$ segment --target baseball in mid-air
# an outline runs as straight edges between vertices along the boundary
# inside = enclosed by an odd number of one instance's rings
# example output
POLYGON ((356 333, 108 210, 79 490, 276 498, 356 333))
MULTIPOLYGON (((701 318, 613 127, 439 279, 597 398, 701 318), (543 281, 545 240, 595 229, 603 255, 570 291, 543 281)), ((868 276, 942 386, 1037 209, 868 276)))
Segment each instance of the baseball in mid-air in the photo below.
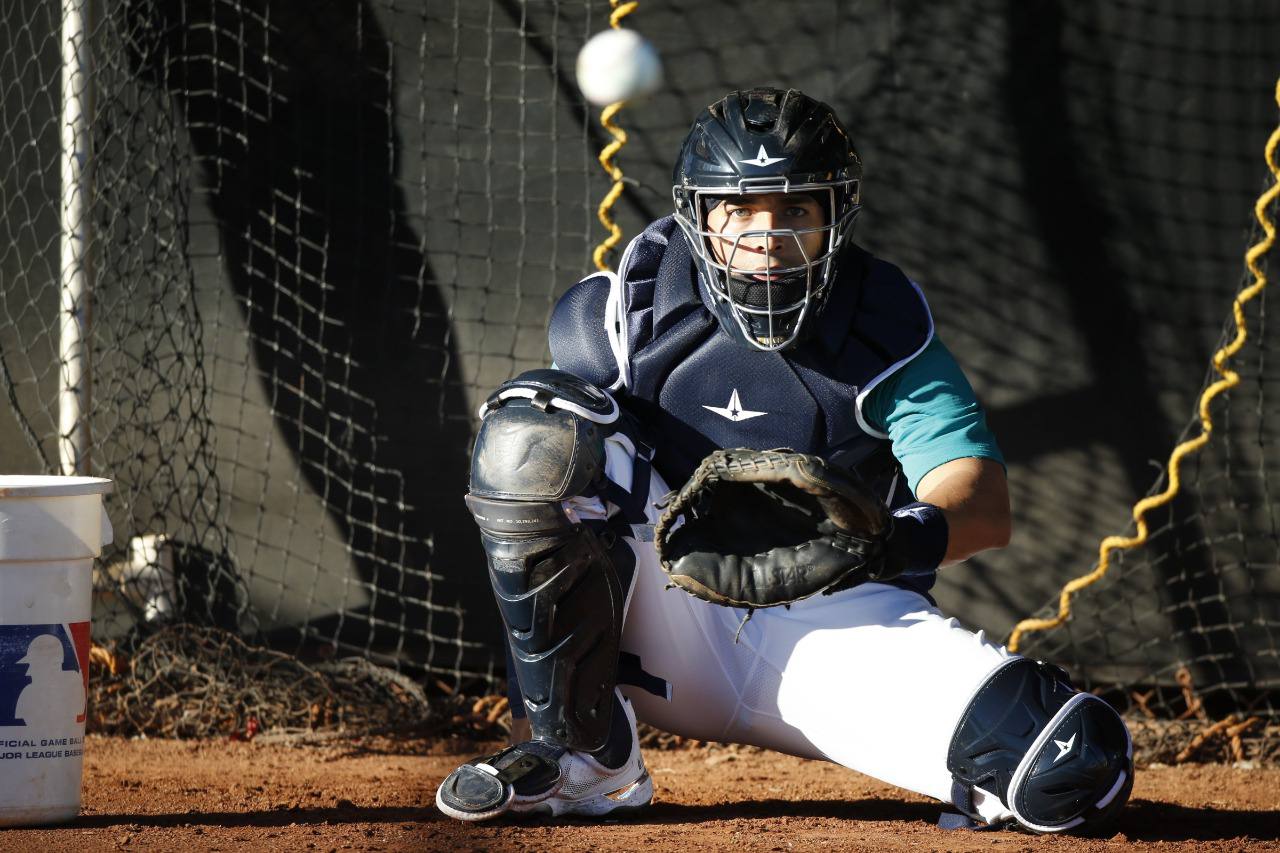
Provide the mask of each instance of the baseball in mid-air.
POLYGON ((650 42, 632 29, 608 29, 590 38, 579 52, 576 65, 577 83, 588 101, 598 107, 654 93, 662 83, 662 66, 657 51, 650 42))

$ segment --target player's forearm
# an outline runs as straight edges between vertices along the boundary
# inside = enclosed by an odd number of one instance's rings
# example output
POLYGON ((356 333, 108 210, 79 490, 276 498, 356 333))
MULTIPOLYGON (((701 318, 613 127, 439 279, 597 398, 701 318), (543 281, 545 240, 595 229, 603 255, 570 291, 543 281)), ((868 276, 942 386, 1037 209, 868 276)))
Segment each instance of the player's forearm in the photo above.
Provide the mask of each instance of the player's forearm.
POLYGON ((943 510, 948 526, 948 542, 942 566, 960 562, 984 550, 1005 547, 1009 541, 1012 527, 1007 482, 1003 466, 994 460, 979 458, 962 458, 946 463, 929 472, 918 485, 917 495, 921 501, 933 504, 943 510))

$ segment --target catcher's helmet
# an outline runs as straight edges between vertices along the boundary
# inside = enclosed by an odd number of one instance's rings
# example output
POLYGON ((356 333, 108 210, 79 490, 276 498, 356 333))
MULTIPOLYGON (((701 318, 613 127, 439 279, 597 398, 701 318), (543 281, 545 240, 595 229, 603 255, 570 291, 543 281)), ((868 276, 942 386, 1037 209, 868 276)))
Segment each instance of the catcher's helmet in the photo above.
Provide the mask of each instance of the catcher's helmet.
POLYGON ((749 346, 766 351, 782 350, 804 339, 814 327, 835 278, 837 263, 860 207, 861 162, 844 128, 828 106, 797 91, 764 88, 733 92, 702 111, 684 142, 673 176, 675 216, 698 259, 710 302, 724 330, 749 346), (707 214, 722 197, 783 192, 816 197, 825 208, 825 223, 818 228, 753 230, 737 233, 723 260, 716 258, 707 239, 726 237, 707 230, 707 214), (758 271, 735 266, 735 259, 742 239, 796 241, 803 262, 777 270, 774 278, 764 281, 750 274, 758 271), (820 232, 826 237, 820 254, 811 258, 803 251, 800 234, 820 232))

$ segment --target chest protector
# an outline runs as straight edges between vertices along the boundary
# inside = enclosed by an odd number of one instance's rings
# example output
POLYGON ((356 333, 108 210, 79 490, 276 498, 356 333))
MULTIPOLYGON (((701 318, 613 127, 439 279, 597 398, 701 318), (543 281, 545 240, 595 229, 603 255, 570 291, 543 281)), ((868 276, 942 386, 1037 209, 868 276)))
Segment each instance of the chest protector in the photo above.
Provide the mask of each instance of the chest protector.
POLYGON ((670 216, 653 223, 626 248, 618 276, 604 272, 584 279, 561 298, 553 314, 548 337, 556 366, 613 392, 622 406, 636 417, 656 450, 653 464, 671 487, 684 482, 704 456, 717 448, 793 448, 853 470, 879 489, 892 508, 912 500, 889 448, 888 437, 865 423, 860 408, 870 390, 921 352, 934 335, 931 314, 920 290, 897 268, 852 245, 841 260, 841 272, 812 339, 783 353, 747 349, 724 332, 709 308, 687 242, 670 216))

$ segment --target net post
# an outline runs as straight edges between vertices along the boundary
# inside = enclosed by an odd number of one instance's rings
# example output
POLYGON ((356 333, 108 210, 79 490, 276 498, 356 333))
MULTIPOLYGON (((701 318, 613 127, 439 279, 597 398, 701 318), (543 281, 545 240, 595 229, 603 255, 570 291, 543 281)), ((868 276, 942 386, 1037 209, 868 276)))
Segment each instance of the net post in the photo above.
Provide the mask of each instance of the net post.
POLYGON ((60 474, 89 474, 90 433, 89 428, 90 380, 89 350, 91 285, 89 208, 92 188, 90 119, 92 114, 91 56, 88 44, 91 0, 62 0, 61 38, 60 205, 59 329, 58 454, 60 474))

